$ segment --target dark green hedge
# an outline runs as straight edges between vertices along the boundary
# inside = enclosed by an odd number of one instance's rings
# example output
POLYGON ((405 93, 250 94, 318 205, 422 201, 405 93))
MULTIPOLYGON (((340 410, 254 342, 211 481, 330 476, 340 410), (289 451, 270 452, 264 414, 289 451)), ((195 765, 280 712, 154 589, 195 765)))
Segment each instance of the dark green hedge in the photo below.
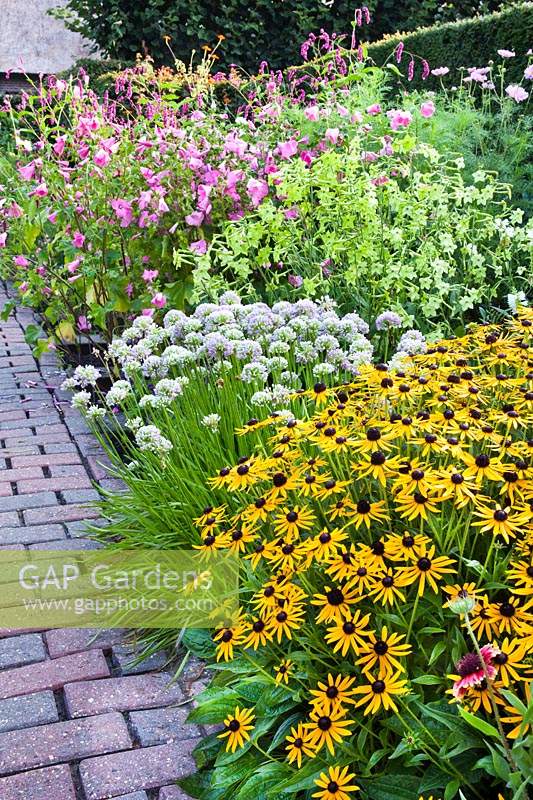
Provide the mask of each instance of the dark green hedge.
POLYGON ((330 33, 350 33, 355 7, 366 4, 372 15, 371 26, 362 29, 361 34, 371 42, 395 30, 410 30, 439 21, 469 17, 480 9, 489 12, 501 7, 503 0, 365 0, 334 0, 328 6, 321 0, 191 0, 67 0, 65 5, 53 9, 53 15, 64 19, 68 27, 81 33, 98 47, 99 51, 109 57, 134 62, 137 53, 151 56, 157 64, 173 64, 172 54, 163 39, 168 35, 173 53, 180 59, 188 62, 191 50, 216 43, 218 34, 226 38, 218 51, 221 69, 233 62, 255 74, 260 61, 266 59, 273 68, 282 68, 300 61, 299 47, 311 31, 319 32, 322 27, 330 33))
MULTIPOLYGON (((421 29, 410 33, 399 33, 386 37, 380 41, 368 45, 369 56, 378 64, 383 64, 400 41, 404 41, 405 49, 427 60, 432 68, 446 66, 451 69, 445 80, 446 85, 453 85, 458 79, 457 69, 474 66, 486 66, 491 59, 497 62, 501 60, 497 53, 498 49, 514 50, 517 57, 506 60, 508 82, 519 82, 523 76, 523 72, 528 62, 527 51, 533 44, 533 3, 529 2, 498 13, 421 29)), ((434 89, 440 85, 439 80, 431 76, 422 82, 420 65, 417 63, 412 87, 434 89)), ((408 57, 404 52, 402 72, 406 73, 408 57)))

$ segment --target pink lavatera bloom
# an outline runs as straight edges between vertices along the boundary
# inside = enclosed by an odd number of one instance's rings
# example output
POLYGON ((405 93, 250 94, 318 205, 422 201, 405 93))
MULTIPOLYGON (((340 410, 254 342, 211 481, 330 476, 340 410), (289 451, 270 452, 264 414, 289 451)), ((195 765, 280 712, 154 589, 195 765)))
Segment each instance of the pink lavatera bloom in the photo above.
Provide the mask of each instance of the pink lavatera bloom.
POLYGON ((123 199, 115 199, 111 201, 111 205, 117 217, 120 221, 120 226, 124 228, 129 226, 131 224, 133 217, 133 213, 131 203, 123 199))
POLYGON ((185 220, 187 224, 193 227, 197 227, 201 226, 204 220, 204 212, 197 210, 186 216, 185 215, 185 220))
POLYGON ((24 210, 15 202, 13 202, 7 211, 7 215, 12 218, 19 218, 24 216, 24 210))
POLYGON ((280 156, 284 159, 288 159, 294 156, 298 151, 298 144, 295 139, 291 139, 285 142, 278 143, 277 149, 280 156))
POLYGON ((49 192, 46 183, 42 182, 31 192, 30 191, 30 196, 34 196, 42 198, 47 196, 49 192))
POLYGON ((165 307, 167 303, 167 297, 161 292, 157 292, 152 298, 151 303, 155 308, 161 309, 165 307))
POLYGON ((147 283, 151 283, 157 278, 159 274, 159 270, 153 270, 145 269, 143 272, 142 276, 143 280, 147 283))
POLYGON ((27 181, 33 179, 35 172, 36 167, 34 160, 28 164, 18 167, 18 171, 21 178, 27 181))
POLYGON ((7 232, 2 232, 4 233, 0 233, 0 248, 4 248, 6 247, 7 235, 8 235, 7 232))
POLYGON ((52 149, 56 155, 61 156, 65 150, 66 142, 66 136, 60 136, 55 142, 52 149))
POLYGON ((268 194, 269 190, 266 181, 254 178, 250 178, 247 183, 247 192, 251 200, 254 207, 257 207, 268 194))
POLYGON ((82 248, 84 245, 85 241, 85 237, 81 232, 77 231, 74 234, 72 241, 73 246, 77 248, 82 248))
POLYGON ((306 118, 310 121, 318 121, 320 118, 320 110, 317 105, 313 105, 308 107, 304 110, 304 114, 306 118))
POLYGON ((95 165, 101 168, 105 167, 111 162, 111 157, 109 153, 103 148, 99 148, 96 152, 93 158, 93 161, 95 165))
POLYGON ((201 239, 190 243, 189 248, 192 252, 199 255, 204 255, 207 251, 207 243, 205 239, 201 239))
POLYGON ((30 265, 30 261, 22 255, 19 255, 14 257, 13 261, 15 265, 21 267, 25 268, 29 266, 30 265))
POLYGON ((339 138, 340 132, 338 128, 328 128, 325 133, 325 139, 333 145, 337 144, 339 138))

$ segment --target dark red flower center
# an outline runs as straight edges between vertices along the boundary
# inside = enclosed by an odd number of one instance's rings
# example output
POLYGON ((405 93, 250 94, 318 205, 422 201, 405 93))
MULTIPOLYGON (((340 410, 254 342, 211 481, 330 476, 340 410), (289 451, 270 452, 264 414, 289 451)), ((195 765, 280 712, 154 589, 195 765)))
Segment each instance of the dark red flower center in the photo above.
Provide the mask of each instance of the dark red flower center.
POLYGON ((456 666, 459 675, 464 678, 482 669, 482 665, 479 656, 475 653, 468 653, 460 659, 456 666))

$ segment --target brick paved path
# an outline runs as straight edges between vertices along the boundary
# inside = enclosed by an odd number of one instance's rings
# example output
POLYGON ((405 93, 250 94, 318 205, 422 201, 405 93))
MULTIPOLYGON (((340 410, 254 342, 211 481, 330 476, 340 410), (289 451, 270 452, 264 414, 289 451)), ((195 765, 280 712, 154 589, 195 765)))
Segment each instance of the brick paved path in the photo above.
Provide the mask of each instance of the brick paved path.
MULTIPOLYGON (((22 800, 186 800, 186 795, 173 784, 175 779, 190 774, 194 766, 190 753, 204 730, 184 724, 202 670, 194 663, 177 684, 169 684, 170 671, 156 672, 166 665, 166 656, 160 653, 141 665, 132 666, 131 646, 124 643, 124 631, 63 630, 29 631, 0 630, 0 800, 22 800)), ((65 402, 67 398, 57 389, 63 379, 53 355, 45 355, 38 365, 24 341, 23 327, 35 321, 30 310, 19 309, 16 317, 0 324, 0 548, 5 549, 79 549, 99 546, 83 535, 83 520, 98 517, 95 511, 82 506, 97 496, 92 480, 110 488, 113 484, 100 464, 105 459, 80 416, 65 402)), ((7 298, 0 283, 0 309, 7 298)))

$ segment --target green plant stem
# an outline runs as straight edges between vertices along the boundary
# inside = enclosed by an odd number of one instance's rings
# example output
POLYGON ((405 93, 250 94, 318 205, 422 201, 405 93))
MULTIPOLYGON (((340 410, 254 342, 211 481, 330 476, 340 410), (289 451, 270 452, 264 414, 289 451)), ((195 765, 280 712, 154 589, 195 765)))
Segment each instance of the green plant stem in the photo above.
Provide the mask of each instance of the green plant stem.
POLYGON ((468 613, 464 613, 464 617, 465 627, 466 627, 480 661, 484 674, 487 685, 487 689, 493 710, 495 719, 507 760, 510 766, 512 771, 517 772, 517 767, 513 758, 509 744, 504 732, 497 704, 492 681, 489 675, 488 670, 476 637, 471 625, 468 613))

